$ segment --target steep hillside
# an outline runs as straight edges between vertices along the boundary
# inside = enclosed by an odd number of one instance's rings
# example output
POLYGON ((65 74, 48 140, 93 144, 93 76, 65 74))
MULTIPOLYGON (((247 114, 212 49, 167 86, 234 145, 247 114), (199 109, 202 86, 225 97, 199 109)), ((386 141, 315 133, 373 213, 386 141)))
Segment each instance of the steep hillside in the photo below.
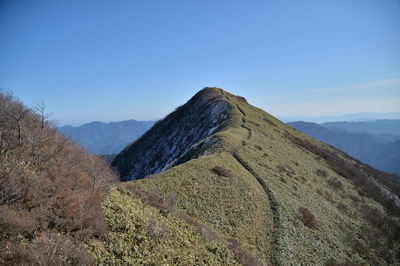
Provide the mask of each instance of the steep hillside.
POLYGON ((128 180, 139 179, 166 169, 172 166, 191 149, 196 148, 192 145, 202 142, 197 146, 205 145, 204 140, 214 132, 223 122, 227 117, 226 112, 230 106, 228 102, 222 100, 219 94, 211 91, 208 93, 198 94, 191 99, 187 104, 180 107, 174 112, 169 115, 163 120, 152 127, 151 131, 148 132, 138 140, 126 148, 113 160, 112 165, 118 169, 123 180, 128 180))
POLYGON ((0 265, 89 265, 95 262, 94 258, 85 247, 89 243, 103 239, 108 230, 102 210, 102 200, 108 189, 109 185, 117 180, 116 175, 108 168, 106 163, 95 156, 90 155, 58 133, 56 129, 46 120, 47 116, 43 105, 39 105, 32 109, 28 108, 12 96, 10 92, 0 90, 0 265))
POLYGON ((232 254, 237 262, 246 265, 287 265, 312 264, 316 265, 344 263, 383 265, 398 262, 400 257, 399 193, 400 185, 392 176, 378 171, 329 146, 296 131, 263 111, 248 104, 245 99, 216 88, 204 88, 188 102, 159 122, 142 137, 119 154, 112 163, 120 173, 123 180, 132 180, 113 190, 104 207, 112 233, 102 245, 92 247, 99 260, 124 264, 134 257, 136 262, 151 250, 167 249, 169 253, 164 258, 154 257, 148 259, 155 264, 168 263, 185 264, 177 254, 173 242, 176 226, 187 226, 192 236, 185 245, 177 247, 190 264, 195 262, 183 254, 190 254, 192 245, 198 245, 200 250, 204 250, 196 264, 229 264, 232 254), (122 228, 149 228, 151 224, 157 224, 157 232, 163 231, 164 235, 152 239, 147 237, 153 230, 140 233, 146 241, 133 243, 122 228), (152 223, 147 219, 148 215, 140 208, 150 208, 152 223), (118 255, 121 250, 126 250, 125 256, 118 255), (214 256, 212 260, 206 259, 210 254, 214 256), (217 250, 209 245, 219 245, 217 250))
POLYGON ((391 141, 387 139, 383 140, 381 134, 377 135, 372 135, 371 133, 355 132, 348 131, 344 129, 334 127, 328 128, 318 124, 299 121, 301 122, 289 122, 287 124, 308 135, 319 140, 329 144, 343 151, 365 163, 370 165, 380 170, 392 173, 400 174, 400 168, 399 164, 400 160, 400 149, 399 145, 400 141, 391 141))
POLYGON ((101 155, 108 154, 114 154, 118 153, 127 145, 139 137, 149 129, 154 123, 153 121, 147 121, 125 120, 127 121, 111 122, 112 123, 95 122, 87 123, 77 127, 67 125, 59 128, 58 129, 62 134, 69 138, 89 152, 93 154, 101 155))

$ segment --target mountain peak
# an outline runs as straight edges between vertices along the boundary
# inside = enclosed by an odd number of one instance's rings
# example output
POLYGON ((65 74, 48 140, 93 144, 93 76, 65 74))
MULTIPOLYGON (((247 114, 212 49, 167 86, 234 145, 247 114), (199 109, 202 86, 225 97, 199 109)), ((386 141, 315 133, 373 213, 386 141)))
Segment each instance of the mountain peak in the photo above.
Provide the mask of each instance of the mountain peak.
POLYGON ((208 87, 201 90, 197 93, 185 104, 179 107, 165 118, 157 123, 146 133, 139 139, 123 150, 114 160, 111 164, 120 172, 122 180, 127 180, 140 179, 167 169, 176 164, 186 155, 206 142, 206 140, 211 134, 215 133, 218 129, 229 116, 228 114, 233 105, 223 95, 227 93, 221 89, 208 87))

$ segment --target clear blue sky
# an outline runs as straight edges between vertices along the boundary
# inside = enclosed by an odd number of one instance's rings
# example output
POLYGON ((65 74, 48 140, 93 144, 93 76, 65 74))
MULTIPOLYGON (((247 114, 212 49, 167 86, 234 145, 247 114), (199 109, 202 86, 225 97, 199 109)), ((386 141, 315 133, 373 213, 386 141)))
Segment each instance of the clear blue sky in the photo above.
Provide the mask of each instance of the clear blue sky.
POLYGON ((253 104, 275 115, 333 115, 356 112, 400 112, 400 0, 256 1, 212 0, 208 1, 122 0, 65 1, 49 0, 0 0, 0 87, 12 89, 17 96, 28 105, 43 99, 55 118, 63 123, 79 123, 95 120, 107 121, 127 119, 148 119, 161 118, 188 99, 197 91, 206 86, 216 86, 245 97, 253 104))

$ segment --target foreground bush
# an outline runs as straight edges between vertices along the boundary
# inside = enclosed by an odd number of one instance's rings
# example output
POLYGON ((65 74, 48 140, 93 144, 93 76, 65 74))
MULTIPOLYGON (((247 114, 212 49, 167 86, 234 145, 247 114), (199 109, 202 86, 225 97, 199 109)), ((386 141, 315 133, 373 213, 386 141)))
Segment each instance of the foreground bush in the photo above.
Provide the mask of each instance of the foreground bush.
POLYGON ((108 185, 116 181, 116 177, 109 169, 106 163, 97 157, 88 154, 58 133, 53 125, 47 121, 48 116, 45 112, 45 106, 41 104, 32 109, 26 107, 8 92, 0 91, 0 249, 0 264, 35 264, 39 263, 52 264, 68 263, 77 264, 89 264, 89 260, 84 251, 78 253, 76 249, 82 241, 94 238, 101 238, 107 230, 106 224, 101 209, 102 199, 107 190, 108 185), (58 251, 50 251, 50 243, 56 242, 58 251))

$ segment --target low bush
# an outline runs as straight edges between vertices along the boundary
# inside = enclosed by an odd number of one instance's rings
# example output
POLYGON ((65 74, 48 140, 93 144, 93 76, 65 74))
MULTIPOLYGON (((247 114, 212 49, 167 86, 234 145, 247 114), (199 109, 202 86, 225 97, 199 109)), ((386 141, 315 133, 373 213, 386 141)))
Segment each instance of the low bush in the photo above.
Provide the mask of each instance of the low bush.
POLYGON ((237 260, 243 265, 246 266, 250 266, 261 265, 261 263, 254 257, 242 249, 236 239, 230 238, 231 239, 227 239, 229 248, 232 250, 235 255, 237 260))
POLYGON ((328 180, 328 184, 334 189, 336 190, 344 188, 343 187, 343 186, 341 182, 338 179, 334 178, 330 178, 332 179, 328 180))
POLYGON ((337 208, 341 211, 347 211, 348 209, 347 205, 346 205, 342 203, 338 203, 337 206, 337 208))
POLYGON ((61 235, 54 233, 47 232, 30 242, 19 244, 14 241, 7 241, 5 244, 7 248, 0 250, 0 264, 9 265, 94 265, 94 259, 86 250, 83 246, 82 243, 70 237, 61 235))
POLYGON ((328 176, 328 172, 325 170, 321 169, 317 169, 316 174, 321 177, 327 177, 328 176))
POLYGON ((363 203, 360 207, 360 212, 362 216, 366 222, 384 235, 388 236, 392 240, 396 241, 400 241, 400 226, 394 218, 385 216, 380 210, 369 206, 363 203))
POLYGON ((292 177, 296 175, 295 171, 288 165, 277 165, 276 169, 280 172, 285 174, 286 175, 290 177, 292 177))
POLYGON ((305 224, 304 225, 312 229, 316 228, 317 224, 317 222, 314 215, 313 215, 309 209, 302 207, 300 207, 299 210, 301 216, 300 217, 301 221, 305 224))
POLYGON ((221 166, 214 166, 216 167, 212 168, 212 171, 217 174, 221 176, 232 178, 233 176, 233 175, 230 170, 227 169, 221 166))

